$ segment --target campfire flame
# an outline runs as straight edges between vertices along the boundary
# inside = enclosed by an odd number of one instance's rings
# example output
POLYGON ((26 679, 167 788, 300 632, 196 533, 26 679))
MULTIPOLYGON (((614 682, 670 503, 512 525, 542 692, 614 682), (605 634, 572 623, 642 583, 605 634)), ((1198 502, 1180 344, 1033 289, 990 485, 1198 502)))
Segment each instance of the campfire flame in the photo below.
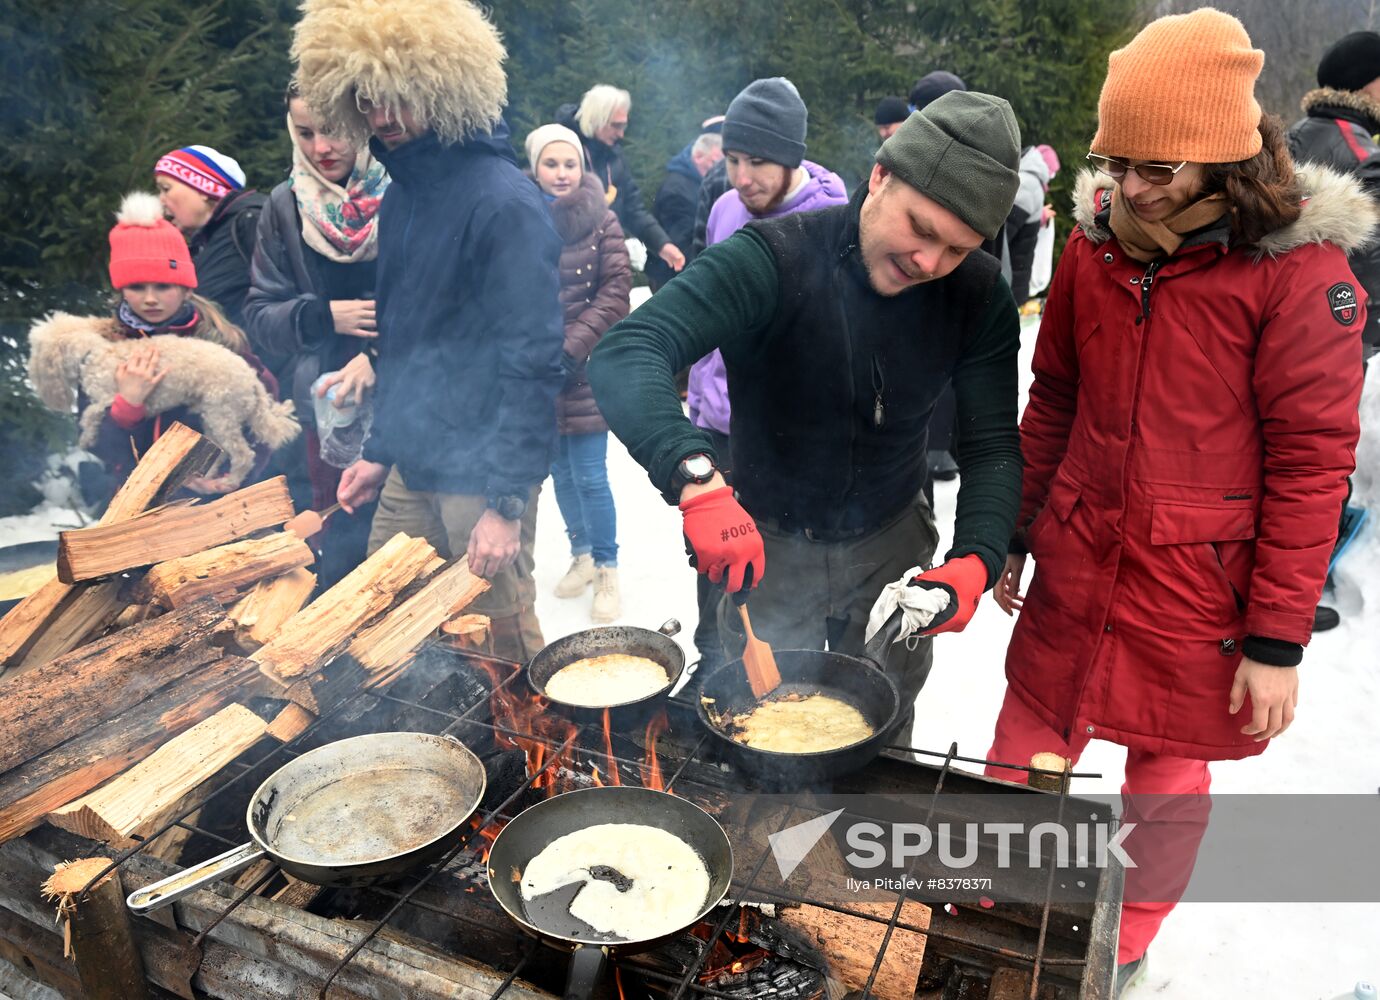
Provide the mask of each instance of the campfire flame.
POLYGON ((607 760, 610 783, 615 786, 621 786, 621 780, 618 767, 613 753, 610 717, 609 708, 604 708, 602 716, 602 731, 605 754, 607 760))
MULTIPOLYGON (((516 682, 503 683, 511 678, 502 674, 499 665, 480 659, 476 664, 488 675, 491 686, 491 708, 497 746, 502 749, 522 749, 526 758, 526 772, 529 776, 540 772, 548 762, 548 754, 558 753, 568 742, 572 745, 579 728, 572 722, 548 710, 549 701, 539 695, 519 693, 516 682)), ((555 765, 539 776, 533 784, 533 789, 544 790, 548 796, 556 793, 559 773, 569 762, 562 758, 555 765)))
MULTIPOLYGON (((725 976, 737 976, 754 970, 771 956, 771 951, 753 944, 750 934, 761 918, 752 908, 742 907, 736 928, 729 926, 713 943, 698 980, 702 984, 708 984, 725 976)), ((691 929, 691 933, 704 940, 708 940, 713 929, 713 923, 706 921, 691 929)))
POLYGON ((643 770, 643 787, 661 791, 666 790, 658 758, 656 754, 657 740, 669 727, 669 721, 664 709, 653 716, 645 729, 645 743, 646 749, 643 770))

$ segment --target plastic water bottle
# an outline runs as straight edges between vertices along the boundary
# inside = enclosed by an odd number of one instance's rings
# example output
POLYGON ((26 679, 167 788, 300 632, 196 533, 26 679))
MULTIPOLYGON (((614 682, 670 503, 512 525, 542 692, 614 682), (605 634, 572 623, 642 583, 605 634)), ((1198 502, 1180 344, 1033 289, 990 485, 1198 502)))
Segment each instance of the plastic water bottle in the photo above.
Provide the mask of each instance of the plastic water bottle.
POLYGON ((321 383, 335 372, 322 374, 312 385, 312 390, 317 430, 320 441, 320 454, 323 461, 336 468, 346 468, 362 456, 363 445, 372 424, 372 407, 369 403, 348 405, 340 409, 334 403, 339 385, 332 385, 324 395, 317 395, 321 383))
POLYGON ((1377 987, 1368 981, 1363 980, 1357 982, 1353 991, 1339 995, 1333 1000, 1377 1000, 1377 987))

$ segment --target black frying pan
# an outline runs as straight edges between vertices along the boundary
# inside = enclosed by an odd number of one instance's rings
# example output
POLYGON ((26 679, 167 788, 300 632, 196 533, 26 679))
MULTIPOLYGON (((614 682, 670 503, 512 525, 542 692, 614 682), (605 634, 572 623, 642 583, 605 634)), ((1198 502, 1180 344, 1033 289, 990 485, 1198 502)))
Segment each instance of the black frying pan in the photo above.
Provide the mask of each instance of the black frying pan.
POLYGON ((569 635, 550 643, 533 658, 527 669, 528 682, 534 692, 548 700, 554 710, 581 723, 600 723, 604 710, 609 710, 611 727, 623 731, 641 728, 662 707, 668 694, 679 678, 685 664, 684 652, 672 637, 680 631, 680 622, 671 618, 658 631, 626 626, 612 626, 592 628, 569 635), (667 671, 667 683, 661 690, 650 695, 608 705, 582 706, 553 700, 546 691, 546 685, 559 670, 582 658, 617 653, 646 657, 661 665, 667 671))
POLYGON ((885 672, 869 659, 824 650, 777 650, 773 653, 783 682, 773 697, 796 692, 828 695, 855 707, 873 728, 871 737, 838 749, 809 753, 786 753, 755 748, 733 738, 719 721, 723 715, 748 711, 758 703, 751 690, 742 660, 732 661, 714 672, 703 682, 697 704, 698 715, 722 751, 740 767, 771 788, 790 788, 827 780, 860 769, 878 755, 889 740, 900 713, 898 688, 885 672))
MULTIPOLYGON (((488 863, 489 885, 497 901, 515 922, 547 944, 573 952, 565 994, 566 1000, 584 1000, 592 995, 610 951, 634 953, 653 948, 699 922, 717 906, 727 892, 733 873, 732 849, 728 837, 716 821, 693 803, 664 792, 632 786, 612 786, 578 790, 554 796, 523 812, 505 826, 492 845, 488 863), (582 882, 524 901, 519 880, 530 862, 558 838, 591 826, 609 823, 639 824, 666 830, 692 847, 706 865, 711 887, 696 918, 673 932, 642 940, 629 940, 601 933, 568 913, 582 882)), ((611 879, 619 875, 606 870, 600 877, 611 879)))
POLYGON ((293 759, 266 779, 250 799, 246 820, 252 842, 130 894, 126 904, 137 913, 150 912, 267 857, 297 879, 324 886, 363 886, 415 869, 440 858, 463 832, 486 789, 486 772, 477 757, 453 737, 401 732, 364 735, 334 742, 293 759))

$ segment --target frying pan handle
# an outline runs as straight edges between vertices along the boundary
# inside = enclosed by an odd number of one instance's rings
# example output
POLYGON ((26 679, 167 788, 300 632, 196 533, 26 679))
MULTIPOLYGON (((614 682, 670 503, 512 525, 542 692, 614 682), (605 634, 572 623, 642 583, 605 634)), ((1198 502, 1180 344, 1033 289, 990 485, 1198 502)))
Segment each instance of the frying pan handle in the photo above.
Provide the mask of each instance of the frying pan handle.
POLYGON ((127 906, 133 912, 143 914, 163 907, 195 891, 238 872, 266 856, 266 852, 253 842, 247 843, 165 879, 135 891, 127 897, 127 906))
POLYGON ((595 993, 605 967, 608 955, 608 948, 591 945, 576 945, 569 963, 564 1000, 589 1000, 595 993))
POLYGON ((672 618, 666 621, 657 631, 660 633, 669 637, 673 637, 681 631, 682 625, 678 619, 672 618))

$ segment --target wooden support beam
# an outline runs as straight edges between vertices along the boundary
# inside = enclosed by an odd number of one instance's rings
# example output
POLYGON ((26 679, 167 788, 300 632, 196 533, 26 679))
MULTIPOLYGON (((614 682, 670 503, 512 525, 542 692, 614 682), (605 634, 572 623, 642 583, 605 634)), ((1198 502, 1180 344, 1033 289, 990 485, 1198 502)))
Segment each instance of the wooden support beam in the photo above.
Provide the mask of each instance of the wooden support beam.
POLYGON ((263 537, 229 543, 155 565, 146 574, 144 584, 152 600, 163 607, 178 608, 207 595, 223 602, 230 602, 242 591, 260 582, 310 565, 315 557, 309 546, 297 536, 286 532, 277 532, 263 537))
MULTIPOLYGON (((852 990, 860 990, 868 979, 886 931, 886 923, 807 904, 781 907, 778 911, 778 920, 804 934, 828 962, 830 976, 852 990)), ((896 929, 893 933, 871 991, 878 1000, 910 1000, 914 997, 926 945, 926 936, 913 931, 896 929)), ((931 917, 931 908, 909 899, 903 906, 900 921, 909 925, 928 928, 931 917)), ((866 902, 848 902, 847 908, 888 921, 895 905, 893 901, 866 902)))
POLYGON ((223 657, 189 674, 177 684, 164 687, 139 704, 0 775, 0 843, 37 826, 47 814, 85 794, 149 755, 160 745, 233 702, 261 693, 262 677, 254 663, 237 657, 223 657))
POLYGON ((223 653, 206 642, 224 619, 219 605, 208 599, 89 644, 24 675, 0 681, 0 703, 6 707, 0 719, 0 772, 4 772, 142 701, 156 690, 219 658, 223 653))
MULTIPOLYGON (((110 524, 129 518, 165 501, 189 477, 203 475, 212 470, 221 457, 220 448, 180 423, 174 423, 159 438, 136 466, 109 504, 99 523, 110 524)), ((71 595, 72 585, 61 582, 55 570, 51 579, 0 619, 0 672, 25 662, 25 655, 36 640, 46 632, 71 595)), ((64 641, 72 643, 64 650, 56 639, 51 642, 45 652, 49 659, 77 647, 86 637, 74 639, 75 633, 68 629, 64 641)))
POLYGON ((239 704, 231 704, 161 746, 147 758, 100 788, 53 811, 47 818, 50 823, 78 834, 123 848, 130 845, 134 839, 144 839, 164 823, 171 808, 263 737, 268 723, 239 704))
POLYGON ((84 994, 90 1000, 138 1000, 149 996, 139 949, 135 943, 118 870, 108 872, 98 881, 91 883, 110 863, 109 858, 93 857, 59 864, 43 886, 44 897, 58 902, 58 921, 66 923, 65 931, 84 994))
POLYGON ((251 653, 270 641, 282 626, 288 620, 305 606, 316 586, 316 576, 305 568, 299 568, 272 579, 262 580, 229 610, 228 615, 236 624, 236 642, 245 653, 251 653))
POLYGON ((434 549, 423 539, 415 539, 399 533, 331 588, 286 622, 272 640, 252 655, 269 677, 286 687, 294 680, 314 673, 335 655, 375 617, 387 609, 400 591, 420 575, 437 557, 434 549))
POLYGON ((60 533, 57 566, 59 580, 69 583, 111 575, 126 570, 191 555, 210 547, 236 540, 260 530, 282 524, 294 514, 285 478, 281 476, 252 485, 205 504, 169 504, 115 523, 60 533))

